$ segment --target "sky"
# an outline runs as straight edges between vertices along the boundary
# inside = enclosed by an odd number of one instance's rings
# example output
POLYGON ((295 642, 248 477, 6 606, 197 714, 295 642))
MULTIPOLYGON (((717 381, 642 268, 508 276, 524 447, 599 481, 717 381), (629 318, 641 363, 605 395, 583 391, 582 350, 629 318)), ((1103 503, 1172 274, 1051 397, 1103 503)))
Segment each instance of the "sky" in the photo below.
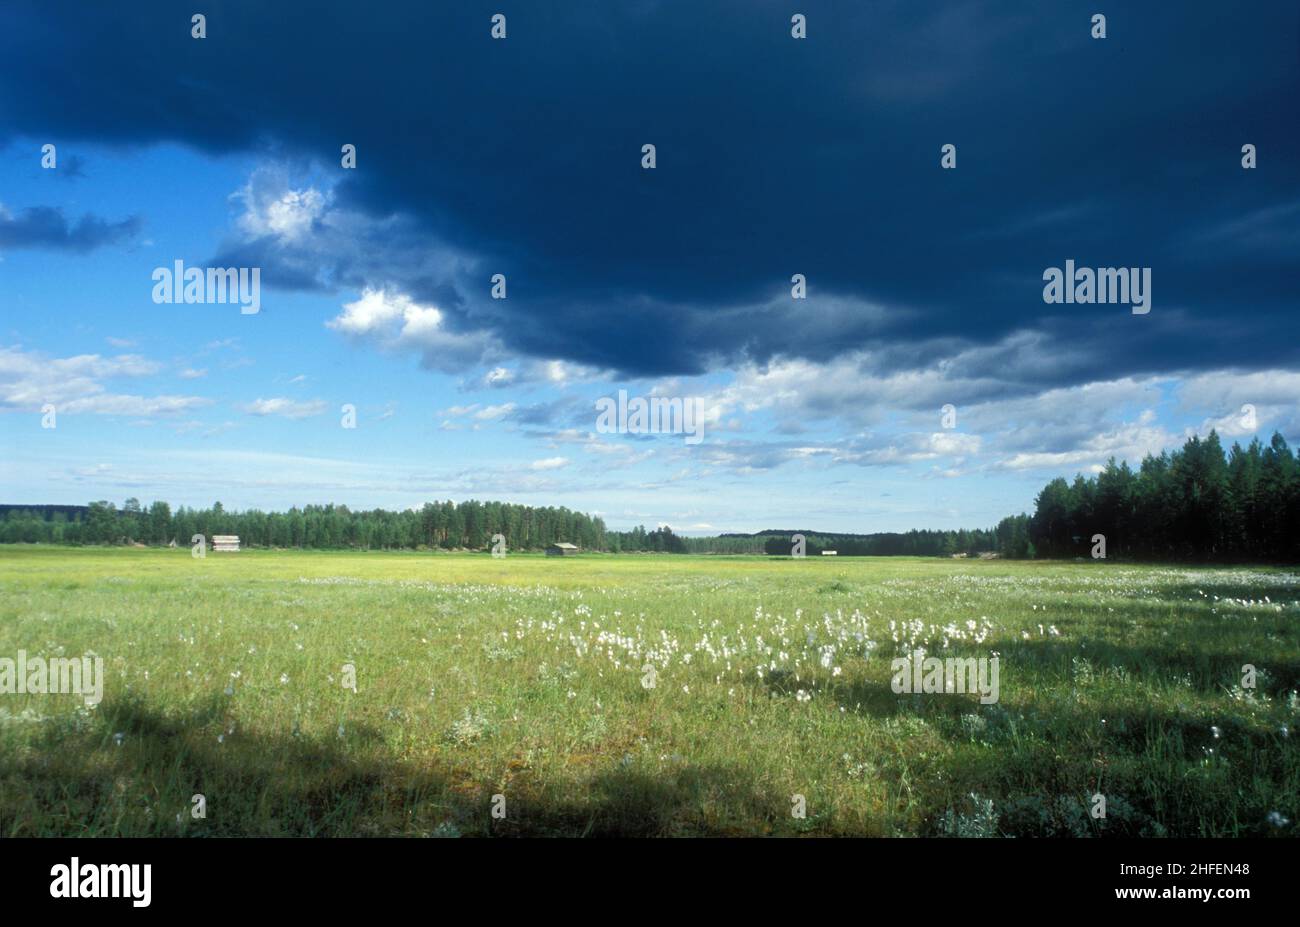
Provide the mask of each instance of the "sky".
POLYGON ((1216 427, 1226 442, 1300 436, 1300 6, 1292 2, 1124 2, 674 2, 312 3, 87 3, 10 0, 0 6, 0 502, 81 504, 98 499, 277 509, 317 502, 392 509, 473 498, 569 507, 602 516, 611 528, 666 524, 688 534, 787 528, 861 532, 987 526, 1028 509, 1045 481, 1157 453, 1216 427), (1122 304, 1045 302, 1045 270, 1075 266, 1149 268, 1150 312, 1122 304), (261 310, 214 302, 155 302, 155 269, 182 266, 258 268, 261 310), (702 437, 600 431, 596 401, 619 394, 699 402, 702 437), (792 37, 792 14, 806 16, 806 39, 792 37), (193 37, 192 12, 205 15, 206 37, 193 37), (1095 12, 1105 13, 1106 38, 1093 38, 1095 12), (495 13, 506 16, 506 37, 492 37, 495 13))

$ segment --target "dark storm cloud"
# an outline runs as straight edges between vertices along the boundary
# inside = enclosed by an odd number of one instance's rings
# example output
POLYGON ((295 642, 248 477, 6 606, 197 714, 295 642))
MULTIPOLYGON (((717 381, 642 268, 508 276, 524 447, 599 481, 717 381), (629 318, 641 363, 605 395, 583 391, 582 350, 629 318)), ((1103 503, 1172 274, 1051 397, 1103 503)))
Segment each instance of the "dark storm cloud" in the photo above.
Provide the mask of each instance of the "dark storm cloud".
POLYGON ((264 283, 269 287, 286 290, 327 292, 329 288, 321 282, 321 268, 318 262, 312 261, 310 256, 299 255, 277 243, 267 236, 246 242, 235 243, 219 251, 206 263, 210 266, 221 267, 256 267, 263 268, 264 283))
POLYGON ((48 249, 88 252, 99 247, 129 240, 137 235, 143 224, 139 217, 131 217, 113 223, 89 213, 70 223, 61 209, 50 207, 30 207, 13 215, 0 208, 0 249, 48 249))
MULTIPOLYGON (((1297 235, 1300 228, 1300 8, 1292 2, 1107 3, 1108 39, 1090 38, 1091 2, 804 3, 810 38, 789 38, 790 4, 744 2, 455 4, 326 2, 300 7, 208 2, 208 39, 190 39, 189 12, 170 3, 9 3, 0 13, 0 140, 22 134, 130 144, 177 140, 213 153, 253 149, 336 163, 341 143, 357 144, 359 170, 340 173, 336 206, 376 219, 406 215, 421 233, 509 276, 510 299, 473 308, 447 298, 450 325, 486 327, 512 350, 636 374, 691 373, 740 359, 793 355, 821 361, 864 346, 924 365, 943 344, 995 344, 1017 329, 1050 331, 1039 386, 1148 371, 1285 364, 1297 360, 1297 235), (1149 316, 1132 317, 1125 306, 1045 306, 1041 272, 1069 258, 1084 266, 1152 266, 1155 307, 1149 316), (810 299, 790 302, 789 277, 807 274, 810 299), (939 146, 957 144, 958 169, 939 170, 939 146), (489 38, 492 13, 508 14, 509 39, 489 38), (1259 169, 1240 169, 1240 146, 1258 145, 1259 169), (658 169, 640 169, 640 146, 657 145, 658 169)), ((412 294, 449 295, 450 280, 357 266, 334 283, 376 272, 399 276, 412 294)), ((483 301, 459 279, 455 291, 467 304, 483 301)), ((315 286, 303 267, 281 279, 315 286)))

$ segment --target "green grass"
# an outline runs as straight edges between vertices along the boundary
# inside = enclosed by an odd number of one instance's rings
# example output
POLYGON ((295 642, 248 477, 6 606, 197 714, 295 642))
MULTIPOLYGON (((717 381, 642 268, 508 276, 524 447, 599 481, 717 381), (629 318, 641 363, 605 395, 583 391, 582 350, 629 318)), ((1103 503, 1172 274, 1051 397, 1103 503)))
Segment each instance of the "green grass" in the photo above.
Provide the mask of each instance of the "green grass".
POLYGON ((99 654, 107 675, 103 703, 88 709, 77 696, 0 694, 0 835, 591 835, 768 834, 1243 835, 1295 833, 1299 810, 1300 576, 1288 571, 989 561, 585 555, 571 559, 486 554, 245 552, 193 560, 188 551, 0 547, 0 656, 99 654), (915 645, 940 655, 1000 656, 1000 701, 983 706, 972 695, 894 695, 889 660, 915 645), (1240 688, 1246 663, 1260 668, 1257 689, 1240 688), (1093 793, 1107 796, 1106 819, 1089 816, 1093 793), (356 665, 357 693, 341 685, 346 662, 356 665), (207 797, 206 819, 188 814, 195 793, 207 797), (493 795, 505 795, 505 819, 492 818, 493 795), (654 689, 641 685, 646 663, 657 665, 654 689), (795 794, 806 797, 806 818, 791 814, 795 794), (966 622, 992 628, 979 643, 966 622))

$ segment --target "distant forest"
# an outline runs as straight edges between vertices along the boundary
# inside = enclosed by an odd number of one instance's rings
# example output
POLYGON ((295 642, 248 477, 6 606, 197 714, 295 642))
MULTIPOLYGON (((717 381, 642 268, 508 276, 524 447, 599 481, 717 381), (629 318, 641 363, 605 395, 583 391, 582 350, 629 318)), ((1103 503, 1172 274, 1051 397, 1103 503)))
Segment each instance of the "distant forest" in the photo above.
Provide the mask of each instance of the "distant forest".
POLYGON ((1072 484, 1058 477, 1038 494, 1034 516, 1003 520, 996 529, 999 537, 1019 538, 1024 525, 1024 541, 1013 541, 1009 555, 1052 557, 1088 556, 1094 533, 1107 537, 1107 556, 1125 559, 1300 562, 1300 465, 1280 433, 1275 433, 1267 447, 1256 438, 1244 449, 1235 443, 1226 456, 1218 436, 1213 430, 1205 439, 1191 437, 1179 451, 1146 457, 1136 472, 1112 459, 1101 472, 1087 479, 1077 475, 1072 484))
POLYGON ((684 538, 667 528, 609 531, 601 518, 559 507, 535 507, 496 502, 431 502, 411 511, 353 510, 341 505, 295 507, 286 512, 226 511, 219 502, 207 509, 177 508, 158 500, 145 507, 136 499, 127 499, 121 508, 105 500, 83 506, 0 505, 0 543, 189 545, 192 535, 236 534, 247 547, 334 549, 489 549, 494 534, 504 535, 508 550, 537 550, 560 540, 594 551, 790 555, 793 534, 803 534, 808 557, 833 549, 840 556, 976 556, 992 554, 1015 559, 1089 557, 1096 535, 1104 535, 1108 559, 1300 562, 1300 463, 1278 432, 1266 446, 1257 439, 1244 449, 1235 443, 1227 454, 1214 431, 1205 438, 1193 437, 1179 450, 1145 458, 1137 471, 1113 459, 1095 476, 1051 480, 1037 496, 1034 513, 1009 516, 992 529, 916 530, 903 533, 847 534, 798 529, 684 538))

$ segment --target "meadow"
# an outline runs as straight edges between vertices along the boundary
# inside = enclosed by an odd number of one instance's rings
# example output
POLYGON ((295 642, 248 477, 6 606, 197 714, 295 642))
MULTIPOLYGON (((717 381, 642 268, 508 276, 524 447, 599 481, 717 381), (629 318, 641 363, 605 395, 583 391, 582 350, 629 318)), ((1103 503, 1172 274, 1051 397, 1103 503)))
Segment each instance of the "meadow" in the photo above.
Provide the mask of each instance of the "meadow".
POLYGON ((248 551, 196 559, 183 550, 0 546, 0 655, 102 656, 106 675, 103 701, 92 707, 74 695, 0 694, 0 835, 395 835, 428 836, 526 835, 1209 836, 1293 835, 1300 815, 1300 574, 1284 569, 891 558, 787 558, 588 554, 563 560, 523 554, 248 551), (895 694, 889 660, 918 648, 939 656, 999 656, 1001 693, 995 704, 962 694, 895 694), (202 794, 206 816, 194 817, 192 797, 202 794))

